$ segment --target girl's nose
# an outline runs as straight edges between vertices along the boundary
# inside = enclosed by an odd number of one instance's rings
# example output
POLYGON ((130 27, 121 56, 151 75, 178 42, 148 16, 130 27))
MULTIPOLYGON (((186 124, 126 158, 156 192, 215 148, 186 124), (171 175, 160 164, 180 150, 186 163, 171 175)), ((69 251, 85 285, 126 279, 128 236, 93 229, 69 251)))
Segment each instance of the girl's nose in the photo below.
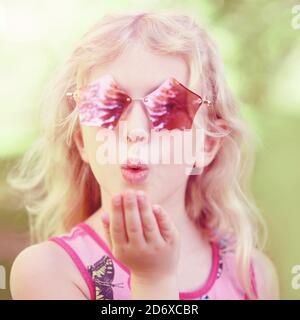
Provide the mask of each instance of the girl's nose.
POLYGON ((148 135, 150 128, 149 120, 145 109, 141 101, 137 100, 139 101, 132 101, 132 105, 131 106, 126 114, 125 118, 121 121, 126 121, 127 129, 127 141, 130 142, 134 142, 141 141, 143 142, 147 140, 148 135))
POLYGON ((127 141, 130 142, 136 142, 140 141, 143 142, 147 141, 148 137, 148 133, 143 129, 139 128, 135 128, 137 129, 128 130, 127 135, 127 141))

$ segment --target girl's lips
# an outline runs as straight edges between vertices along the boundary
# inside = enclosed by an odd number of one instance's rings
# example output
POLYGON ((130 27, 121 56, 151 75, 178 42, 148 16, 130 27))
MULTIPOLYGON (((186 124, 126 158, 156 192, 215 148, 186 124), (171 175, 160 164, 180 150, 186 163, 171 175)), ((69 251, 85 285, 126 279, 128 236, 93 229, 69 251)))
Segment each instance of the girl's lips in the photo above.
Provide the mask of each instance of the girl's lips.
POLYGON ((121 172, 124 179, 128 182, 132 184, 136 184, 144 182, 147 178, 149 173, 149 167, 143 164, 138 164, 136 165, 123 165, 121 168, 121 172))

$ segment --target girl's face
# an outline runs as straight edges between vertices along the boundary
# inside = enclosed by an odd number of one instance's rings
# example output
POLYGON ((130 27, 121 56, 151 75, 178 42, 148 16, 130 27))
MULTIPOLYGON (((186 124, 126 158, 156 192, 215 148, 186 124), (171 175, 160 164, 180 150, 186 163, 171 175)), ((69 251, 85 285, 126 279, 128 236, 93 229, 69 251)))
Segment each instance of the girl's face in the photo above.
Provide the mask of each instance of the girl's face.
MULTIPOLYGON (((130 104, 120 119, 117 126, 111 130, 94 126, 81 125, 81 133, 75 137, 78 148, 84 161, 88 162, 101 188, 101 192, 104 192, 111 196, 128 188, 145 190, 153 203, 162 203, 178 191, 184 191, 188 177, 187 171, 192 165, 180 160, 174 164, 173 157, 184 151, 169 137, 175 134, 184 135, 182 130, 170 130, 160 131, 160 136, 165 137, 159 140, 151 139, 151 124, 142 101, 134 100, 130 104), (146 169, 123 168, 122 165, 129 160, 146 163, 146 169), (114 152, 116 157, 105 163, 105 147, 107 152, 114 152), (121 122, 127 129, 119 136, 121 122), (108 133, 114 133, 115 140, 108 140, 108 133), (151 160, 151 156, 158 156, 160 160, 156 162, 151 160), (120 159, 121 150, 125 151, 120 159), (165 138, 163 147, 161 140, 165 138), (162 161, 163 153, 166 157, 162 161)), ((98 69, 94 69, 88 80, 88 84, 106 74, 112 75, 117 84, 132 98, 142 98, 156 89, 168 78, 172 77, 188 88, 188 67, 182 57, 156 55, 146 50, 142 45, 136 44, 125 51, 112 62, 98 69)))

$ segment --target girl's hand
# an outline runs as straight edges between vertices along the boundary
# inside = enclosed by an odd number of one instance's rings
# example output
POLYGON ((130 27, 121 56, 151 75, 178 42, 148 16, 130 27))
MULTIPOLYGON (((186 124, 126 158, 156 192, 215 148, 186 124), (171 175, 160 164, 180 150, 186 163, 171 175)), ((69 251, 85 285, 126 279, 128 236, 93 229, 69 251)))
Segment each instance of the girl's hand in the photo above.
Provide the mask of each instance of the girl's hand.
POLYGON ((178 231, 174 224, 168 215, 160 206, 156 205, 152 207, 146 195, 143 191, 138 191, 128 190, 122 194, 115 195, 112 200, 112 205, 113 211, 110 218, 103 216, 102 219, 113 255, 120 261, 129 268, 131 272, 136 278, 143 279, 155 279, 170 278, 170 276, 176 276, 179 257, 179 248, 180 236, 178 231))

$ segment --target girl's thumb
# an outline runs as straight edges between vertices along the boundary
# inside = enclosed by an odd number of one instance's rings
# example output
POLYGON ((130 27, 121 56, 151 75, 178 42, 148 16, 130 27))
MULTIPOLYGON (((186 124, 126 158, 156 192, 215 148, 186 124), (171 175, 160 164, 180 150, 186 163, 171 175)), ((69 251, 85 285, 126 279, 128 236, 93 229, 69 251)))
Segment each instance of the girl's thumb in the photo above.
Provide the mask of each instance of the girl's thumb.
POLYGON ((112 243, 110 229, 110 225, 109 216, 107 212, 103 212, 101 215, 101 218, 105 233, 110 250, 112 251, 112 243))

